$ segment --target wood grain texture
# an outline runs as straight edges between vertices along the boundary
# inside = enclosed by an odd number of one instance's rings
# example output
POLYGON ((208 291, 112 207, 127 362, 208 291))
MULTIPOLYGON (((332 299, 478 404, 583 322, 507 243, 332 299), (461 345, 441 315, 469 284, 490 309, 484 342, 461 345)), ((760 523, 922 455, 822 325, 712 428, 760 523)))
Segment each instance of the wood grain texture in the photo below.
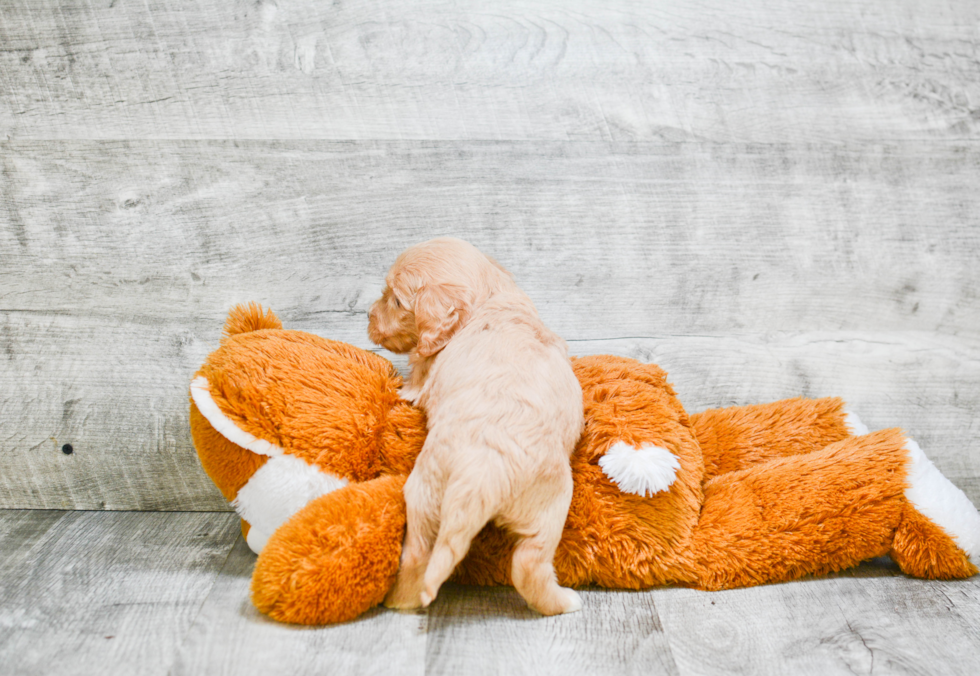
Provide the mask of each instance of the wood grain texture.
POLYGON ((674 589, 653 592, 670 645, 681 674, 819 675, 848 674, 971 675, 980 669, 978 618, 980 587, 976 578, 954 582, 912 580, 900 575, 894 568, 866 564, 845 574, 785 584, 711 593, 674 589))
MULTIPOLYGON (((196 460, 187 425, 187 388, 190 376, 220 336, 220 319, 121 324, 66 315, 40 316, 0 314, 15 355, 0 373, 0 412, 7 423, 0 445, 5 470, 0 476, 0 504, 7 507, 194 510, 228 508, 196 460), (61 452, 65 442, 73 445, 72 456, 61 452)), ((689 411, 775 400, 795 396, 844 396, 872 429, 900 426, 918 440, 940 469, 975 501, 980 504, 980 428, 975 413, 980 406, 980 341, 921 332, 807 332, 746 336, 667 336, 571 342, 573 354, 618 354, 662 365, 668 372, 689 411)), ((320 318, 289 322, 289 326, 364 344, 344 322, 332 327, 320 318)), ((404 357, 393 361, 404 368, 404 357)))
POLYGON ((187 382, 206 354, 217 345, 225 313, 236 302, 259 300, 279 312, 287 326, 366 347, 366 313, 396 252, 417 241, 445 232, 469 239, 504 263, 535 300, 544 319, 582 354, 621 350, 669 369, 690 411, 795 396, 846 395, 874 427, 906 426, 945 472, 980 503, 980 451, 977 422, 980 324, 980 233, 973 214, 980 213, 980 167, 972 147, 919 144, 849 148, 584 143, 254 142, 11 142, 3 143, 0 259, 0 507, 225 510, 225 505, 196 462, 187 429, 187 382), (77 450, 69 457, 59 451, 65 442, 77 450))
POLYGON ((290 673, 296 676, 330 674, 421 675, 425 673, 425 653, 428 619, 426 614, 402 614, 377 607, 351 623, 320 628, 281 624, 268 619, 257 611, 249 599, 249 585, 256 558, 242 538, 238 539, 179 651, 169 673, 173 676, 205 676, 290 673))
POLYGON ((428 642, 426 648, 426 674, 591 674, 606 676, 659 674, 676 675, 682 673, 676 664, 657 610, 655 594, 608 590, 582 591, 583 609, 578 613, 544 619, 531 611, 512 588, 487 588, 446 585, 428 612, 428 642))
POLYGON ((918 442, 940 470, 964 491, 975 504, 980 504, 980 423, 975 412, 980 409, 980 343, 926 332, 881 332, 875 333, 817 332, 800 334, 779 334, 745 337, 723 336, 692 336, 572 342, 572 354, 615 354, 658 364, 665 369, 687 411, 773 401, 799 396, 813 397, 842 396, 871 430, 900 427, 918 442))
POLYGON ((404 3, 367 0, 323 3, 312 0, 240 0, 224 3, 6 0, 0 23, 0 138, 207 138, 700 140, 770 142, 829 142, 922 138, 976 138, 980 123, 980 7, 973 0, 793 3, 750 3, 616 0, 602 3, 565 3, 507 0, 488 5, 477 1, 404 3))
POLYGON ((775 330, 921 330, 980 336, 980 234, 975 215, 980 212, 978 147, 917 144, 852 148, 579 143, 255 142, 14 142, 4 143, 0 241, 0 308, 151 321, 191 316, 220 319, 233 302, 255 298, 292 317, 319 317, 360 337, 364 315, 393 259, 404 247, 442 233, 462 236, 499 259, 529 292, 550 326, 568 339, 713 333, 763 333, 775 330))
POLYGON ((0 511, 0 633, 0 663, 5 674, 165 674, 214 581, 238 532, 238 520, 233 515, 205 513, 191 514, 80 512, 61 513, 34 510, 27 512, 0 511))
MULTIPOLYGON (((0 336, 9 349, 0 374, 0 416, 3 420, 0 447, 3 469, 0 475, 0 506, 51 509, 77 508, 90 509, 201 510, 227 509, 226 503, 203 471, 192 447, 187 416, 189 378, 218 341, 219 333, 210 333, 208 342, 194 338, 193 322, 179 320, 144 323, 54 314, 0 313, 0 336), (66 443, 72 446, 70 456, 62 450, 66 443)), ((205 336, 209 332, 198 323, 198 331, 205 336)))
POLYGON ((887 561, 872 562, 838 575, 726 592, 663 588, 645 592, 582 589, 583 612, 547 619, 531 613, 513 589, 447 585, 429 610, 409 615, 379 608, 348 624, 319 628, 284 625, 260 616, 249 601, 248 587, 255 559, 238 533, 236 518, 228 514, 95 513, 0 510, 0 663, 4 674, 171 674, 175 676, 351 673, 364 674, 679 674, 942 674, 972 676, 980 667, 980 578, 951 582, 906 579, 887 561))
POLYGON ((187 383, 218 339, 225 314, 233 303, 257 299, 277 310, 287 326, 367 347, 366 312, 394 255, 412 243, 444 233, 467 238, 509 267, 575 354, 614 353, 658 363, 668 371, 688 411, 797 396, 843 395, 872 429, 901 425, 976 505, 980 502, 980 8, 975 0, 772 2, 610 0, 606 2, 387 0, 171 0, 4 0, 0 9, 0 674, 534 673, 591 674, 980 674, 980 578, 950 583, 905 579, 892 566, 867 564, 837 576, 714 594, 668 588, 639 593, 584 589, 585 612, 552 620, 533 617, 513 590, 448 586, 429 611, 411 616, 376 610, 347 625, 316 630, 276 624, 257 614, 247 596, 254 557, 243 543, 234 514, 2 511, 2 507, 173 510, 228 510, 196 460, 187 428, 187 383))

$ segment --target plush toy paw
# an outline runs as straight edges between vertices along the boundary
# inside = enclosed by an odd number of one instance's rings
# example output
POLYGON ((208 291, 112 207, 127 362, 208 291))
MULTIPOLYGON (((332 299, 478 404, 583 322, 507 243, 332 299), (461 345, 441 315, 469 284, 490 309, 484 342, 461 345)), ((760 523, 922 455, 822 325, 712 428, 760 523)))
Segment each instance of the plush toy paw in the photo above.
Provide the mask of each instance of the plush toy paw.
POLYGON ((966 495, 937 469, 914 440, 908 439, 905 446, 910 462, 908 473, 908 486, 905 491, 906 498, 916 510, 944 531, 966 555, 974 567, 980 568, 980 514, 966 495))

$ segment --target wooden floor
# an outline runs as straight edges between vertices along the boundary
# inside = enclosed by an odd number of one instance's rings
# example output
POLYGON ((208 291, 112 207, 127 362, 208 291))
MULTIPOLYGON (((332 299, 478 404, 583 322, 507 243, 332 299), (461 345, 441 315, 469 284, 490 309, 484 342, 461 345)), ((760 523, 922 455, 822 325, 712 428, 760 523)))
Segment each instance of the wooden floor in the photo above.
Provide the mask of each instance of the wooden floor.
POLYGON ((35 674, 389 674, 788 674, 933 674, 973 676, 980 672, 980 578, 953 582, 908 580, 886 561, 872 562, 838 576, 744 590, 710 593, 670 587, 647 592, 585 590, 583 611, 569 616, 544 619, 531 613, 512 589, 449 586, 427 612, 408 614, 378 609, 347 625, 316 629, 278 624, 261 616, 248 601, 248 585, 255 558, 238 534, 235 516, 222 513, 8 511, 0 515, 0 673, 35 674))
POLYGON ((951 583, 910 580, 882 561, 830 578, 710 594, 671 588, 639 593, 586 590, 584 612, 554 620, 533 617, 511 589, 452 588, 426 614, 402 615, 378 610, 349 625, 317 629, 282 626, 257 615, 247 596, 253 557, 241 541, 236 520, 197 462, 188 429, 188 382, 219 336, 229 306, 254 299, 275 309, 288 326, 369 348, 366 313, 398 251, 437 234, 462 236, 503 262, 576 354, 616 353, 665 367, 688 411, 799 396, 844 396, 871 429, 902 426, 976 505, 980 503, 980 7, 976 0, 725 1, 721 0, 453 0, 0 0, 0 674, 546 673, 577 674, 980 674, 980 579, 951 583))

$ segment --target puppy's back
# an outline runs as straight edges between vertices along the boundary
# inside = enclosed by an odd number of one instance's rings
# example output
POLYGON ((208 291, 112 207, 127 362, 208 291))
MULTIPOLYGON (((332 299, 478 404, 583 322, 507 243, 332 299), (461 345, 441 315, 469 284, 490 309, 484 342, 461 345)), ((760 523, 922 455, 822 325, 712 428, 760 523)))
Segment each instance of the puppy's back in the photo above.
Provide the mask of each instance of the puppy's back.
POLYGON ((433 367, 421 402, 427 411, 430 432, 451 434, 457 444, 469 437, 486 439, 496 446, 511 446, 514 453, 558 453, 567 461, 581 432, 583 423, 582 392, 567 355, 567 343, 543 325, 534 310, 520 301, 522 293, 517 298, 509 294, 491 299, 448 344, 433 367))

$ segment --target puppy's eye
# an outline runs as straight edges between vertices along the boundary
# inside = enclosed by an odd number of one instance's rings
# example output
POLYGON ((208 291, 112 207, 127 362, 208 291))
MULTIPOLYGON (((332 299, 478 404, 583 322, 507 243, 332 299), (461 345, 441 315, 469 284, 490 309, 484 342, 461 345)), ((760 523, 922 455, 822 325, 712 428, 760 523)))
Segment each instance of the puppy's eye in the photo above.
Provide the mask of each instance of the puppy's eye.
POLYGON ((399 300, 396 296, 392 299, 394 300, 394 304, 396 308, 401 309, 401 305, 399 300))

